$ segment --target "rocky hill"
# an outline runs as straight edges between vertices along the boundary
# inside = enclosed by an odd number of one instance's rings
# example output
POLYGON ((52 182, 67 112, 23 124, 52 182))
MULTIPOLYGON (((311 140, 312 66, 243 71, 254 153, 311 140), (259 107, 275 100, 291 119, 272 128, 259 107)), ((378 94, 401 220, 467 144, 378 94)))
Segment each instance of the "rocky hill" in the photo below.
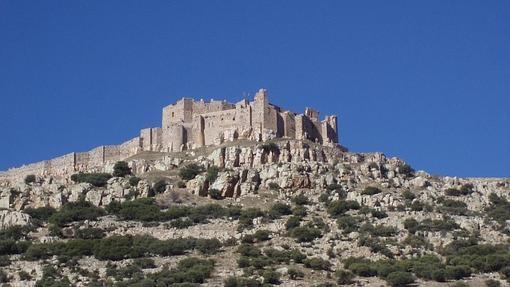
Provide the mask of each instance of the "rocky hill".
POLYGON ((281 139, 264 143, 238 141, 222 145, 175 153, 144 152, 120 162, 113 162, 99 168, 67 177, 51 175, 40 176, 30 175, 19 181, 0 182, 0 281, 6 286, 337 286, 407 286, 506 286, 510 277, 510 201, 510 179, 456 178, 435 176, 416 170, 398 158, 388 158, 380 153, 351 153, 339 148, 323 146, 307 141, 281 139))

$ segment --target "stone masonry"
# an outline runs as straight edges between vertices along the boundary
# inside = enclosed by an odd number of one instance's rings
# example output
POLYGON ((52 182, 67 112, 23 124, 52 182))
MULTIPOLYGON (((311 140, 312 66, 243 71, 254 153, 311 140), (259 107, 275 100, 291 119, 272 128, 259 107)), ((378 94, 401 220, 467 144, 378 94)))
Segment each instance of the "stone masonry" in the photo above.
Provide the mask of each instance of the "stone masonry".
POLYGON ((324 120, 319 120, 319 113, 314 109, 306 108, 303 114, 291 112, 269 103, 267 91, 261 88, 256 94, 253 101, 243 100, 234 104, 223 101, 200 101, 184 98, 173 104, 163 108, 161 127, 142 129, 139 136, 119 145, 101 146, 87 152, 75 152, 54 159, 22 166, 0 173, 0 179, 19 179, 29 174, 42 175, 66 175, 96 167, 102 166, 106 163, 124 159, 143 151, 168 152, 175 152, 203 147, 241 139, 256 141, 265 141, 277 138, 286 138, 302 140, 309 140, 327 146, 338 146, 337 116, 326 116, 324 120))

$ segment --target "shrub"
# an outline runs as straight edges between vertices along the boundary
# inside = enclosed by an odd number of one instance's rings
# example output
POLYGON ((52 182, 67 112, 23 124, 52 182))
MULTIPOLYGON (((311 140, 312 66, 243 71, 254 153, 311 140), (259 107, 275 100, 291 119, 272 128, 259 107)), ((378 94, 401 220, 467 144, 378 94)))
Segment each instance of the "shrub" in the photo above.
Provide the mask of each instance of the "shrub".
POLYGON ((221 242, 217 239, 197 239, 197 240, 195 244, 195 248, 204 254, 213 254, 217 253, 222 246, 221 242))
POLYGON ((31 243, 28 241, 7 240, 0 240, 0 256, 6 255, 19 254, 23 253, 24 252, 29 248, 31 243))
POLYGON ((22 270, 18 272, 18 276, 19 276, 21 281, 28 281, 32 279, 32 276, 27 272, 22 270))
POLYGON ((277 285, 280 284, 280 275, 278 272, 271 270, 265 270, 262 275, 264 279, 263 283, 264 282, 266 284, 273 284, 277 285))
POLYGON ((159 180, 153 185, 152 190, 154 195, 156 194, 160 194, 165 192, 166 190, 167 185, 168 185, 166 181, 164 180, 159 180))
POLYGON ((76 232, 76 238, 83 239, 100 239, 106 236, 103 230, 99 228, 85 228, 83 229, 77 229, 76 232))
POLYGON ((97 220, 97 218, 105 214, 104 210, 100 208, 95 206, 89 202, 83 201, 76 202, 71 202, 64 204, 58 212, 54 213, 49 217, 48 221, 53 224, 61 226, 67 223, 75 221, 90 220, 97 220))
POLYGON ((296 206, 293 210, 292 208, 292 214, 295 216, 303 218, 304 217, 307 215, 307 210, 305 206, 304 206, 298 205, 300 206, 296 206))
POLYGON ((224 282, 224 287, 261 287, 262 285, 260 282, 254 279, 245 278, 229 277, 224 282))
POLYGON ((386 278, 386 280, 390 286, 397 287, 403 286, 407 286, 412 283, 414 283, 415 279, 412 273, 407 272, 397 271, 398 272, 393 272, 389 274, 386 278))
POLYGON ((303 226, 304 227, 297 227, 293 229, 291 233, 292 237, 296 238, 297 242, 310 242, 317 238, 321 237, 322 235, 321 231, 320 230, 316 228, 312 228, 303 226))
POLYGON ((394 235, 398 232, 396 228, 392 226, 378 225, 375 226, 369 223, 367 223, 360 227, 360 232, 363 233, 368 233, 376 237, 389 237, 394 235))
POLYGON ((193 179, 199 174, 203 171, 202 167, 196 164, 190 164, 186 166, 182 168, 181 168, 179 173, 180 177, 184 180, 189 180, 193 179))
POLYGON ((467 208, 467 204, 461 201, 451 200, 452 199, 447 199, 442 202, 442 206, 438 207, 438 209, 440 212, 457 215, 467 215, 469 214, 469 210, 467 208))
POLYGON ((271 232, 267 230, 257 230, 253 235, 256 240, 260 242, 270 240, 270 238, 271 232))
POLYGON ((129 182, 130 186, 135 187, 136 187, 141 180, 141 178, 134 176, 133 176, 129 178, 129 182))
POLYGON ((185 219, 180 218, 170 222, 170 226, 179 229, 184 229, 194 225, 193 221, 187 218, 185 219))
POLYGON ((304 195, 304 194, 300 194, 292 198, 292 202, 296 204, 297 205, 306 205, 310 204, 309 198, 304 195))
POLYGON ((408 164, 404 164, 398 168, 400 174, 407 175, 405 176, 410 176, 414 173, 414 169, 409 165, 408 164))
POLYGON ((330 203, 327 211, 331 216, 336 217, 343 215, 346 212, 350 210, 356 210, 360 209, 360 205, 357 201, 353 201, 347 200, 346 201, 342 200, 338 200, 330 203))
POLYGON ((407 190, 402 193, 402 197, 406 200, 411 201, 416 197, 411 191, 407 190))
POLYGON ((363 195, 374 195, 382 192, 379 188, 370 186, 366 187, 361 193, 363 195))
POLYGON ((210 183, 212 183, 217 179, 219 171, 219 168, 215 166, 210 166, 206 171, 206 180, 210 183))
POLYGON ((277 183, 271 182, 268 185, 269 189, 275 191, 280 189, 280 187, 277 183))
POLYGON ((331 263, 328 261, 318 257, 313 257, 315 258, 311 258, 304 260, 304 265, 308 268, 310 268, 314 270, 329 270, 331 267, 331 263))
POLYGON ((129 167, 127 162, 123 161, 120 161, 116 162, 113 168, 113 174, 111 174, 115 177, 125 177, 126 175, 130 175, 132 172, 130 167, 129 167))
POLYGON ((296 216, 290 216, 285 225, 287 231, 292 229, 300 226, 301 218, 296 216))
POLYGON ((501 285, 502 284, 498 281, 493 279, 489 279, 485 281, 485 285, 488 287, 500 287, 501 285))
POLYGON ((27 185, 35 182, 36 180, 36 176, 32 174, 25 176, 24 181, 26 185, 27 183, 27 185))
POLYGON ((40 207, 38 208, 27 208, 22 212, 29 214, 32 218, 37 219, 43 221, 47 221, 56 211, 54 208, 50 207, 40 207))
POLYGON ((360 263, 354 263, 348 266, 348 269, 358 276, 366 277, 370 277, 378 275, 377 274, 377 270, 369 264, 367 263, 358 262, 360 263))
POLYGON ((508 202, 504 197, 500 197, 494 193, 489 194, 489 199, 491 203, 492 204, 488 207, 487 207, 485 211, 486 211, 489 218, 491 218, 502 225, 504 225, 507 220, 510 220, 510 202, 508 202))
POLYGON ((299 279, 304 278, 304 273, 301 271, 295 268, 289 268, 287 272, 288 272, 288 275, 291 280, 295 280, 299 279))
POLYGON ((278 153, 280 149, 279 150, 279 146, 276 143, 272 142, 267 142, 269 143, 265 143, 259 146, 259 148, 263 150, 263 151, 267 153, 271 152, 274 153, 278 153))
POLYGON ((343 230, 345 234, 357 231, 359 227, 359 219, 355 217, 349 215, 345 215, 340 217, 337 219, 337 224, 339 228, 343 230))
POLYGON ((286 204, 282 203, 275 203, 275 204, 271 206, 268 213, 270 218, 276 219, 282 217, 280 216, 288 215, 292 214, 292 210, 290 206, 286 204))
POLYGON ((111 174, 105 173, 77 173, 79 174, 74 174, 71 176, 71 180, 77 183, 88 183, 96 187, 104 187, 107 183, 108 180, 112 177, 111 174))
POLYGON ((209 189, 209 196, 213 199, 219 200, 223 198, 220 190, 216 189, 209 189))
POLYGON ((335 275, 337 279, 337 283, 340 285, 345 285, 352 284, 353 282, 354 277, 355 277, 353 273, 349 271, 345 270, 337 270, 335 273, 335 275))

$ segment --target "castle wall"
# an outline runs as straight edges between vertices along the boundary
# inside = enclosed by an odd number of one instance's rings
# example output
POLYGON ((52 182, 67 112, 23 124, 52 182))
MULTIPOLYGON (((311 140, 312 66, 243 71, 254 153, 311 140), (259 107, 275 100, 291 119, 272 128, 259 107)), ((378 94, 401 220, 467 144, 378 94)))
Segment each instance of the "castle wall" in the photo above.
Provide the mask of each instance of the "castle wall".
POLYGON ((143 151, 177 152, 185 149, 217 144, 227 141, 232 141, 240 138, 260 141, 280 137, 294 138, 299 140, 306 139, 324 144, 338 144, 337 116, 327 116, 324 121, 319 121, 319 112, 310 108, 306 108, 304 114, 294 114, 269 103, 267 91, 261 88, 256 94, 253 101, 242 100, 234 104, 223 101, 197 101, 183 98, 174 104, 163 107, 161 128, 152 128, 142 129, 139 136, 119 145, 101 146, 86 152, 72 153, 50 160, 23 166, 15 169, 11 169, 5 173, 0 173, 0 177, 24 176, 30 174, 42 175, 50 173, 59 175, 101 166, 105 163, 122 160, 143 151))

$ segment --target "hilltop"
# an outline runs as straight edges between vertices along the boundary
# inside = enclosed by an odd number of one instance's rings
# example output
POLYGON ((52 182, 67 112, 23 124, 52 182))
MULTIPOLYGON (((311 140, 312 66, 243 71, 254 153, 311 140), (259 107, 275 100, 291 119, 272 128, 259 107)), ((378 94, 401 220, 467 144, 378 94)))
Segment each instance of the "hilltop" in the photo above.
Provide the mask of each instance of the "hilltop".
POLYGON ((388 158, 382 153, 352 153, 338 147, 329 147, 306 140, 275 139, 265 142, 242 140, 177 152, 142 152, 118 162, 110 163, 66 177, 47 175, 27 176, 23 180, 4 182, 1 189, 1 217, 2 272, 0 278, 12 286, 84 286, 252 286, 272 285, 289 286, 383 285, 402 286, 413 282, 421 286, 464 286, 462 282, 474 286, 505 284, 510 273, 509 230, 509 179, 467 179, 434 176, 414 169, 399 158, 388 158))

